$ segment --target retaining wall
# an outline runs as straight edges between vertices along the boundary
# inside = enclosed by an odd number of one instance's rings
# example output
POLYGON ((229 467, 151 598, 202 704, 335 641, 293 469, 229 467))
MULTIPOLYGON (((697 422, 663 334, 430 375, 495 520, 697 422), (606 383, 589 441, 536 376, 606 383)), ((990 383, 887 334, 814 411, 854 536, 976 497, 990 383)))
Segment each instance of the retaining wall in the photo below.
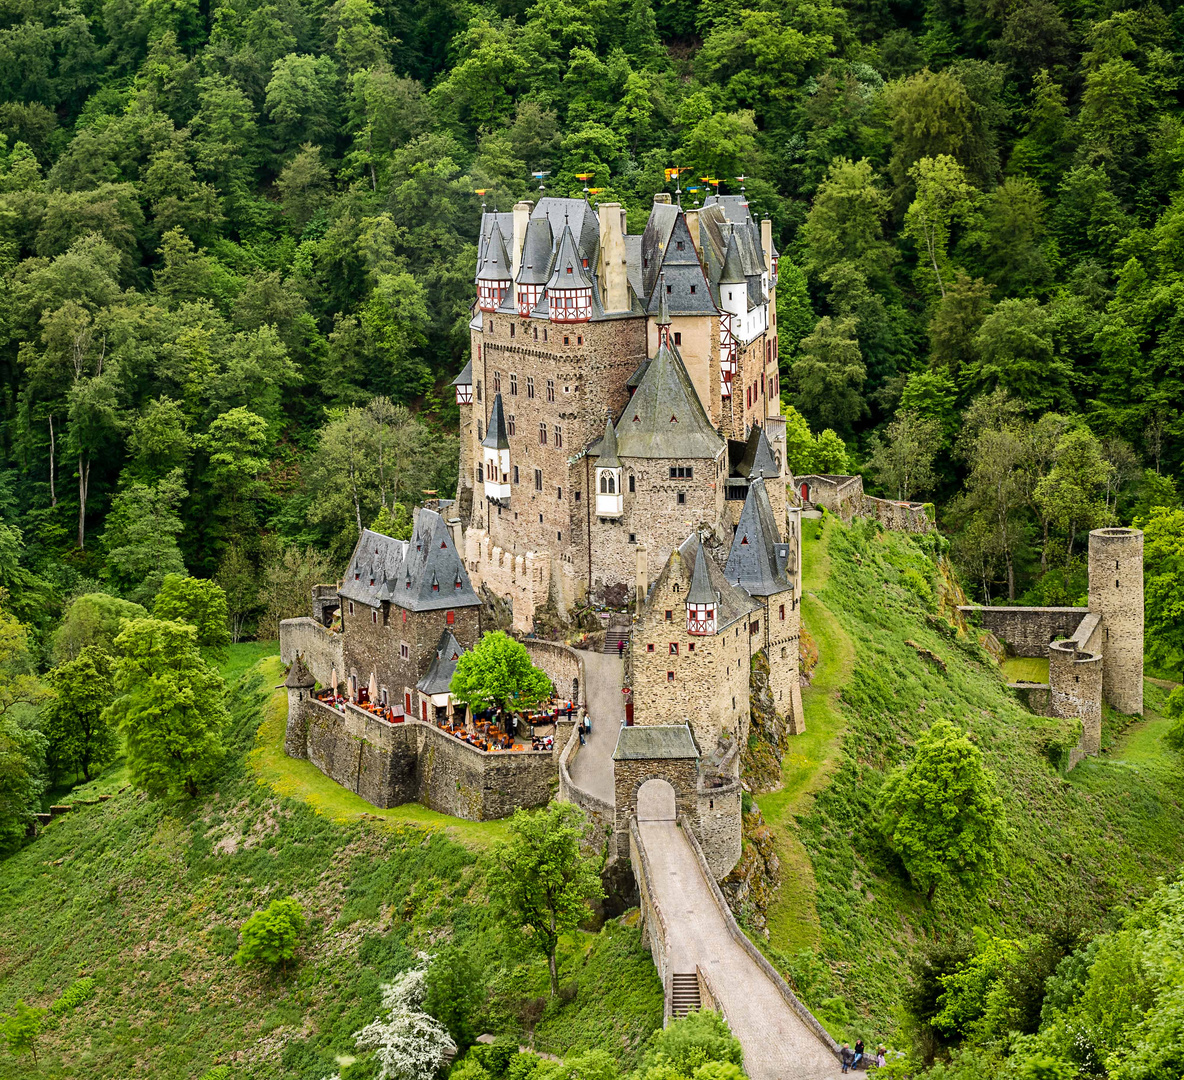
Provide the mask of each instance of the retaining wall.
POLYGON ((447 734, 432 725, 411 718, 395 725, 348 705, 343 713, 314 699, 309 702, 308 759, 327 776, 381 809, 415 801, 439 812, 471 820, 489 820, 510 815, 516 808, 546 805, 553 795, 556 769, 551 751, 530 751, 486 753, 447 734))
POLYGON ((307 617, 282 620, 279 625, 280 653, 283 663, 289 667, 298 652, 314 678, 323 686, 329 686, 332 671, 335 666, 340 681, 345 678, 343 651, 343 635, 331 631, 315 619, 307 617))
POLYGON ((559 698, 571 698, 581 710, 585 707, 586 695, 586 684, 583 658, 574 650, 564 644, 526 637, 522 642, 530 654, 532 663, 546 673, 554 685, 559 698))
POLYGON ((581 749, 578 730, 573 725, 559 759, 559 800, 572 803, 582 808, 588 816, 594 827, 594 842, 598 848, 612 833, 615 810, 613 805, 580 788, 572 779, 570 770, 581 749))
POLYGON ((983 627, 1006 644, 1015 656, 1045 658, 1048 654, 1048 645, 1054 640, 1073 637, 1089 612, 1088 608, 1066 607, 1026 607, 963 605, 958 609, 965 617, 976 617, 983 627))
POLYGON ((664 1026, 669 1022, 672 1012, 672 972, 670 968, 668 953, 669 932, 667 924, 650 888, 652 873, 644 847, 640 839, 636 816, 629 819, 629 853, 638 887, 640 903, 642 943, 649 946, 655 967, 664 985, 664 1026))

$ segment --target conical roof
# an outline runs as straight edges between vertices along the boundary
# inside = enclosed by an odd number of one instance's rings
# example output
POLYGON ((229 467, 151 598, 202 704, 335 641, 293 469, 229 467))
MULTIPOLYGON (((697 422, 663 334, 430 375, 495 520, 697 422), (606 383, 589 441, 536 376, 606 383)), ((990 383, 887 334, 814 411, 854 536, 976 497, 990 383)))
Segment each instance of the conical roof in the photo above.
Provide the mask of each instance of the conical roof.
POLYGON ((742 259, 735 231, 733 230, 729 239, 724 261, 719 280, 720 284, 746 284, 746 279, 742 259))
POLYGON ((559 289, 591 289, 593 284, 583 266, 583 261, 569 225, 565 225, 560 240, 551 276, 547 283, 548 290, 559 289))
POLYGON ((464 385, 471 386, 473 381, 473 368, 472 359, 470 359, 462 370, 452 382, 453 386, 464 385))
POLYGON ((315 686, 316 681, 309 671, 300 654, 297 654, 290 667, 284 683, 285 687, 292 689, 309 689, 315 686))
POLYGON ((517 280, 519 284, 532 284, 545 285, 549 277, 554 244, 550 221, 546 216, 531 218, 527 226, 519 272, 517 280))
POLYGON ((677 350, 663 340, 656 355, 647 367, 616 428, 618 453, 621 458, 675 459, 714 459, 725 447, 724 441, 712 426, 677 350))
POLYGON ((488 429, 484 438, 481 443, 482 447, 498 450, 509 448, 507 429, 505 423, 501 393, 495 395, 490 417, 488 429))
POLYGON ((736 468, 737 475, 750 479, 760 476, 770 479, 779 478, 781 472, 762 425, 755 425, 746 443, 744 455, 736 468))
POLYGON ((510 281, 512 276, 511 263, 507 254, 504 238, 499 225, 495 220, 485 250, 485 256, 478 270, 477 281, 510 281))
POLYGON ((775 515, 763 480, 759 478, 750 483, 747 497, 737 525, 725 570, 726 578, 754 596, 767 596, 788 590, 792 587, 786 571, 789 554, 788 543, 782 539, 777 529, 775 515))
POLYGON ((606 419, 606 428, 597 465, 598 468, 617 468, 621 467, 618 455, 617 440, 615 430, 612 423, 611 416, 606 419))
POLYGON ((716 602, 716 592, 711 583, 706 563, 706 555, 703 547, 700 542, 696 555, 690 586, 687 595, 687 604, 712 604, 716 602))

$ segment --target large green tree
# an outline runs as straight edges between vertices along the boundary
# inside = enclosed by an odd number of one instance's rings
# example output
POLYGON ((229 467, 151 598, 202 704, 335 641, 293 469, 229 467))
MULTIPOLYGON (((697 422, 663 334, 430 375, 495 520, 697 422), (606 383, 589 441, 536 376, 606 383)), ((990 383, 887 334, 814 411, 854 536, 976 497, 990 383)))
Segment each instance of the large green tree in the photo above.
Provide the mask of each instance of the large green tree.
POLYGON ((93 771, 110 762, 118 754, 119 742, 106 710, 114 698, 113 662, 111 656, 99 646, 91 645, 82 649, 76 657, 60 664, 48 673, 47 680, 53 694, 42 713, 42 729, 48 739, 47 758, 54 771, 70 770, 90 781, 93 771))
POLYGON ((555 691, 546 673, 532 665, 529 653, 524 646, 502 631, 493 631, 484 635, 473 648, 461 655, 451 681, 450 691, 457 700, 476 711, 494 707, 501 709, 527 709, 548 698, 555 691))

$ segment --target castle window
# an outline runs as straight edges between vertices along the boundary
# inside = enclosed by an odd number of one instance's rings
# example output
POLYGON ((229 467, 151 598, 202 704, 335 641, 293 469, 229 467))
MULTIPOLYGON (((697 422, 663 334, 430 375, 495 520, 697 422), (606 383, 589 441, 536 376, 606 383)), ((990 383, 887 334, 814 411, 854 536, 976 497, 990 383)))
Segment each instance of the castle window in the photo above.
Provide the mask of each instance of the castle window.
POLYGON ((635 475, 630 473, 628 480, 628 488, 630 493, 635 493, 635 475))
POLYGON ((714 802, 713 798, 709 800, 709 809, 713 809, 714 807, 714 802))
POLYGON ((691 285, 690 288, 690 292, 692 295, 696 294, 697 290, 697 286, 695 285, 691 285))
POLYGON ((1120 582, 1117 578, 1115 584, 1116 589, 1120 587, 1120 582))
POLYGON ((373 587, 375 583, 375 578, 371 577, 369 580, 369 584, 372 588, 373 587))
POLYGON ((678 467, 672 466, 669 471, 671 479, 693 479, 693 467, 678 467))
MULTIPOLYGON (((541 492, 543 479, 542 472, 540 469, 534 469, 534 482, 535 490, 541 492)), ((540 516, 540 523, 541 521, 541 514, 540 516)))
POLYGON ((511 323, 509 328, 510 330, 510 337, 513 338, 515 337, 515 324, 511 323))
POLYGON ((356 572, 355 575, 355 581, 360 580, 360 572, 356 572))
POLYGON ((562 541, 562 533, 561 531, 557 531, 557 541, 560 542, 562 541))
POLYGON ((493 387, 495 394, 500 393, 501 391, 501 374, 499 371, 495 371, 493 377, 493 387))
POLYGON ((478 420, 477 423, 477 428, 478 440, 480 441, 484 436, 482 421, 478 420))
POLYGON ((513 467, 513 483, 518 485, 519 481, 519 468, 516 464, 513 467))
POLYGON ((547 437, 547 424, 539 422, 539 441, 541 445, 546 445, 548 440, 547 437))
POLYGON ((352 615, 354 614, 354 604, 351 600, 349 603, 349 614, 352 615))
POLYGON ((577 504, 581 501, 581 492, 578 490, 574 492, 574 499, 577 504))
POLYGON ((779 607, 779 615, 781 620, 785 620, 785 605, 781 604, 779 607))
POLYGON ((648 269, 649 262, 648 258, 643 258, 643 269, 648 269))
POLYGON ((554 381, 549 379, 547 382, 547 401, 553 403, 555 400, 555 386, 554 381))
POLYGON ((406 609, 403 609, 402 614, 402 620, 405 625, 408 621, 408 613, 406 609))
POLYGON ((750 625, 750 634, 754 635, 759 632, 759 620, 755 620, 750 625))
POLYGON ((647 652, 651 653, 655 651, 655 647, 653 643, 647 643, 647 652))
POLYGON ((691 641, 688 645, 688 651, 692 653, 695 652, 695 643, 691 641))
POLYGON ((678 656, 679 651, 679 647, 677 642, 670 642, 669 645, 669 654, 678 656))
POLYGON ((686 501, 686 492, 677 492, 677 505, 685 505, 686 501))
POLYGON ((482 384, 480 378, 476 382, 476 397, 478 402, 482 401, 482 384))
POLYGON ((508 436, 514 436, 516 433, 516 418, 514 414, 508 414, 507 419, 508 436))
POLYGON ((405 643, 400 643, 400 654, 401 658, 405 659, 409 659, 409 646, 405 643))
POLYGON ((483 483, 484 479, 484 471, 482 463, 477 463, 477 483, 479 484, 483 483))
POLYGON ((448 610, 446 613, 446 624, 452 626, 455 622, 455 612, 452 610, 448 610))
POLYGON ((604 470, 600 477, 600 492, 603 494, 615 494, 615 478, 613 474, 610 470, 604 470))
POLYGON ((518 382, 516 373, 510 373, 510 396, 517 396, 518 392, 518 382))
POLYGON ((564 335, 563 344, 566 346, 570 345, 570 335, 564 335))
POLYGON ((557 487, 557 502, 562 500, 562 486, 557 487))
POLYGON ((679 347, 682 344, 681 339, 681 332, 674 332, 674 344, 679 347))
POLYGON ((787 651, 785 647, 781 647, 781 658, 786 660, 787 656, 787 651))
POLYGON ((556 425, 554 429, 554 443, 557 448, 562 448, 563 442, 562 428, 560 425, 556 425))
POLYGON ((672 286, 667 284, 666 288, 666 292, 668 295, 672 293, 672 286))
POLYGON ((534 340, 538 341, 538 328, 539 327, 535 326, 533 332, 533 336, 534 340))
POLYGON ((377 610, 372 610, 372 621, 374 625, 377 625, 377 610))
POLYGON ((432 592, 439 592, 439 583, 433 580, 432 587, 432 592))
POLYGON ((543 338, 544 342, 547 342, 548 338, 548 332, 546 328, 544 328, 543 333, 543 338))
POLYGON ((629 543, 632 544, 636 543, 636 533, 629 533, 629 543))
POLYGON ((533 399, 535 396, 534 376, 527 376, 527 395, 528 399, 533 399))
POLYGON ((685 246, 684 241, 676 241, 676 250, 683 251, 685 246))
POLYGON ((674 671, 667 671, 667 679, 668 683, 674 683, 674 671))
POLYGON ((664 614, 665 614, 665 621, 670 622, 672 621, 673 610, 666 610, 664 614))
POLYGON ((577 345, 578 345, 582 346, 583 342, 583 340, 582 335, 577 335, 577 345))

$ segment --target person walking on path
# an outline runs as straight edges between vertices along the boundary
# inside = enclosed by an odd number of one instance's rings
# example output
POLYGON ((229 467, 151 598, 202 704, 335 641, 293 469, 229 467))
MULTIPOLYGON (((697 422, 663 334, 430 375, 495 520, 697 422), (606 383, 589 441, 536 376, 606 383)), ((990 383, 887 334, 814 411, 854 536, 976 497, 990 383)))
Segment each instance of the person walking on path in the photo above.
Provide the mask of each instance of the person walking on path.
POLYGON ((857 1039, 854 1048, 854 1056, 852 1066, 857 1071, 863 1059, 865 1051, 865 1046, 862 1039, 857 1039))
POLYGON ((847 1074, 854 1060, 854 1054, 848 1043, 844 1042, 840 1049, 840 1054, 841 1070, 843 1074, 847 1074))
POLYGON ((618 647, 618 658, 623 660, 624 644, 623 638, 618 641, 617 649, 618 647))
POLYGON ((878 1045, 876 1053, 876 1064, 878 1067, 882 1067, 886 1065, 886 1047, 882 1043, 878 1045))

